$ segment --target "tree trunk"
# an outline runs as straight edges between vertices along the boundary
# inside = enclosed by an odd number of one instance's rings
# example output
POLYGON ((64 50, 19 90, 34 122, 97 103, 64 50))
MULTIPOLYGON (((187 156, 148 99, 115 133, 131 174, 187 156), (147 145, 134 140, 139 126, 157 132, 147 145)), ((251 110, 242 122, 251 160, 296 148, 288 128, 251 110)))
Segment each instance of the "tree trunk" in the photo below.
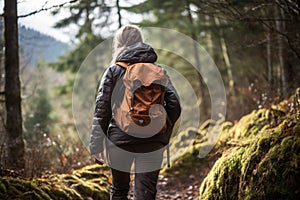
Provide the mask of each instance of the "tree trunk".
MULTIPOLYGON (((267 72, 268 90, 269 98, 271 99, 276 95, 275 88, 276 88, 274 84, 275 80, 274 76, 275 74, 273 67, 272 48, 272 44, 273 42, 272 37, 272 33, 270 28, 268 27, 272 26, 271 21, 270 24, 264 26, 266 33, 266 54, 267 68, 267 72)), ((262 11, 262 15, 265 16, 267 16, 271 14, 271 11, 267 11, 267 12, 262 11)), ((268 23, 267 21, 266 23, 268 23)))
MULTIPOLYGON (((208 52, 210 55, 210 56, 214 58, 214 54, 215 56, 213 41, 212 32, 209 28, 206 32, 206 36, 207 46, 208 52)), ((208 27, 212 24, 210 24, 211 18, 209 15, 205 15, 205 26, 208 27)))
MULTIPOLYGON (((206 97, 205 99, 205 85, 202 77, 200 73, 201 69, 201 65, 199 56, 199 52, 198 47, 196 43, 198 40, 197 33, 196 35, 195 31, 194 27, 193 27, 191 31, 191 35, 192 39, 196 42, 193 42, 193 50, 196 66, 199 72, 198 73, 199 86, 200 90, 199 92, 201 100, 199 103, 200 111, 202 114, 199 115, 204 116, 205 120, 210 117, 208 115, 208 113, 209 103, 207 99, 206 97)), ((194 26, 193 18, 190 10, 190 2, 188 1, 187 3, 188 19, 190 22, 191 26, 194 26)))
POLYGON ((218 28, 219 26, 219 34, 220 38, 219 39, 221 50, 225 65, 227 73, 228 79, 228 85, 230 90, 231 88, 233 96, 235 96, 235 92, 233 86, 234 88, 234 82, 232 72, 231 65, 228 53, 226 42, 225 42, 223 30, 220 27, 220 22, 218 18, 216 16, 215 19, 215 23, 218 28))
POLYGON ((0 164, 1 162, 0 167, 3 167, 4 161, 4 153, 3 155, 4 150, 4 146, 6 133, 5 128, 5 120, 6 116, 5 111, 5 102, 4 81, 5 70, 4 67, 4 47, 3 32, 4 28, 3 27, 4 23, 3 22, 3 18, 0 18, 0 42, 0 164))
MULTIPOLYGON (((274 90, 273 71, 272 54, 271 48, 272 46, 271 34, 270 31, 268 31, 267 36, 267 42, 266 46, 267 56, 267 72, 268 86, 269 94, 271 94, 274 90)), ((275 95, 274 93, 273 95, 275 95)))
POLYGON ((276 24, 276 28, 278 32, 277 38, 278 46, 278 55, 280 70, 281 82, 282 86, 281 91, 282 89, 282 96, 285 98, 289 96, 290 94, 290 90, 293 82, 292 78, 288 76, 293 73, 290 72, 291 68, 287 62, 287 58, 286 41, 284 37, 281 33, 285 33, 286 32, 285 27, 285 23, 282 19, 284 18, 284 13, 282 9, 278 6, 277 5, 276 12, 276 17, 277 19, 276 24))
POLYGON ((6 117, 6 131, 7 135, 6 140, 6 167, 12 169, 24 170, 25 166, 24 152, 24 144, 22 126, 21 99, 20 85, 19 72, 19 58, 18 35, 17 12, 17 4, 16 0, 5 0, 4 14, 5 30, 4 34, 5 46, 5 93, 6 117))

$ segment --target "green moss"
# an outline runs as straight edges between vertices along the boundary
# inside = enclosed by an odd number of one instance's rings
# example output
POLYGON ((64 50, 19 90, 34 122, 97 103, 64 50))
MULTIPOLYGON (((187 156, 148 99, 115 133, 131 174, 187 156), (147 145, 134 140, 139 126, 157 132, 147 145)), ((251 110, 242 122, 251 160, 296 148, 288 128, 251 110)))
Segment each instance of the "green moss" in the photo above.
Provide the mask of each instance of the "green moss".
POLYGON ((83 171, 79 173, 75 173, 75 175, 79 177, 79 178, 88 179, 98 178, 99 176, 99 172, 85 171, 83 171))
POLYGON ((91 180, 90 181, 90 182, 98 184, 98 185, 103 187, 108 188, 109 184, 108 185, 108 180, 109 179, 105 180, 102 178, 96 178, 91 180))
POLYGON ((234 148, 233 150, 236 156, 233 156, 229 153, 225 155, 217 161, 212 169, 216 173, 210 173, 210 179, 213 181, 211 182, 206 178, 202 184, 200 190, 201 195, 202 193, 201 199, 235 199, 238 193, 238 187, 240 180, 239 174, 241 173, 241 168, 239 164, 241 159, 244 152, 244 148, 234 148), (204 193, 202 192, 207 190, 211 192, 202 194, 204 193))
POLYGON ((48 190, 49 193, 47 194, 53 199, 70 199, 70 196, 67 191, 65 191, 62 187, 58 186, 54 186, 56 187, 52 187, 51 190, 48 190))
POLYGON ((25 192, 20 195, 14 198, 17 199, 43 199, 41 196, 34 191, 28 191, 26 192, 25 192))
POLYGON ((60 180, 69 185, 70 185, 78 183, 80 180, 80 178, 78 176, 69 174, 65 174, 67 175, 62 175, 62 180, 60 180))
POLYGON ((98 185, 98 184, 87 182, 89 183, 82 182, 81 183, 75 184, 72 187, 79 193, 83 196, 88 197, 93 197, 93 199, 107 199, 109 198, 108 191, 104 188, 98 185))
POLYGON ((92 164, 94 165, 89 165, 82 168, 76 171, 91 171, 95 172, 95 171, 97 172, 102 171, 106 171, 110 169, 109 167, 105 165, 103 166, 96 164, 92 164))
POLYGON ((197 154, 193 154, 189 152, 180 157, 174 164, 173 164, 171 168, 165 168, 160 172, 164 173, 175 174, 180 174, 184 176, 190 172, 191 170, 191 168, 199 167, 203 161, 197 157, 197 154))
POLYGON ((109 199, 109 195, 108 188, 109 188, 108 177, 102 173, 106 173, 107 168, 96 165, 91 165, 75 171, 71 174, 55 174, 50 176, 46 178, 29 179, 8 177, 0 177, 0 199, 5 199, 9 198, 18 199, 39 199, 43 200, 52 199, 70 199, 81 200, 90 198, 94 199, 98 199, 102 200, 109 199))
POLYGON ((251 136, 255 136, 259 131, 267 122, 266 118, 263 115, 264 110, 256 111, 256 110, 254 111, 248 115, 245 116, 236 124, 234 137, 237 138, 247 137, 251 136))
POLYGON ((263 109, 255 111, 244 117, 234 126, 227 129, 222 139, 227 144, 235 144, 233 147, 229 148, 215 164, 210 172, 200 186, 200 199, 235 199, 239 200, 250 199, 298 199, 300 192, 300 141, 299 122, 290 114, 286 116, 282 111, 271 109, 263 109))
POLYGON ((8 197, 9 196, 21 196, 26 193, 26 195, 34 195, 36 198, 39 197, 38 199, 49 199, 51 198, 36 185, 29 180, 18 178, 2 177, 2 181, 4 181, 4 179, 7 186, 6 187, 8 188, 6 193, 8 197), (33 191, 35 192, 30 192, 33 191))
MULTIPOLYGON (((281 143, 271 147, 264 157, 261 160, 258 164, 257 169, 258 176, 255 181, 249 181, 249 187, 257 187, 258 192, 261 198, 266 198, 273 199, 277 197, 280 199, 296 199, 297 195, 299 191, 299 174, 299 149, 300 142, 299 138, 288 137, 283 139, 281 143), (259 181, 259 187, 256 186, 259 181)), ((249 190, 250 195, 253 191, 249 190)))
POLYGON ((200 133, 206 130, 206 128, 207 130, 209 126, 213 126, 217 124, 216 123, 214 120, 210 119, 207 120, 201 124, 199 128, 198 127, 198 132, 200 132, 200 133))
POLYGON ((293 127, 292 132, 294 134, 300 134, 300 123, 297 124, 293 127))
MULTIPOLYGON (((299 199, 300 191, 300 123, 299 117, 300 107, 294 106, 293 110, 289 109, 290 102, 295 102, 296 96, 279 104, 271 107, 273 109, 264 109, 256 110, 245 116, 233 126, 225 126, 221 135, 221 144, 217 146, 223 148, 223 154, 217 161, 209 173, 200 186, 200 199, 235 199, 240 200, 249 199, 299 199)), ((300 94, 300 88, 296 91, 300 94)))
POLYGON ((0 194, 2 195, 7 193, 7 190, 5 184, 4 185, 3 180, 0 180, 0 194))

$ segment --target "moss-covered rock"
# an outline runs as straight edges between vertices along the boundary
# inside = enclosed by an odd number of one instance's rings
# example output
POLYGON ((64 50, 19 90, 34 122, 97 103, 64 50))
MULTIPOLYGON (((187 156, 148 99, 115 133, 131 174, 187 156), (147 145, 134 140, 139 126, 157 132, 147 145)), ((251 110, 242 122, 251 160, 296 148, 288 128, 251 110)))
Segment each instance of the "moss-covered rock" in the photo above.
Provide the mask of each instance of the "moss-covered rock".
POLYGON ((98 165, 90 165, 78 170, 76 170, 71 174, 55 174, 48 177, 42 178, 30 179, 14 177, 0 177, 0 199, 39 199, 43 200, 52 199, 70 199, 74 200, 76 199, 80 200, 87 199, 91 199, 104 200, 109 199, 109 194, 108 190, 109 186, 109 180, 106 174, 108 173, 107 167, 103 167, 98 165))
POLYGON ((252 199, 299 199, 300 195, 300 132, 299 107, 294 107, 291 112, 286 112, 282 109, 285 105, 281 103, 280 106, 275 106, 271 109, 264 109, 256 110, 245 116, 233 126, 228 126, 224 128, 220 140, 223 147, 225 146, 223 154, 216 162, 210 172, 200 186, 200 200, 233 199, 239 200, 252 199))

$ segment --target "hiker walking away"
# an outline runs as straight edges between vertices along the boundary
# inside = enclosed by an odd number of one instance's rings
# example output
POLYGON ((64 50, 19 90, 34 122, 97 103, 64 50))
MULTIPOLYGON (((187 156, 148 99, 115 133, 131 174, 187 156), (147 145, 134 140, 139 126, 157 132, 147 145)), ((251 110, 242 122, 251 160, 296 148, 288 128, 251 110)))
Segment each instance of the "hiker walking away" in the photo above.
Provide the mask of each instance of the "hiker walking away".
POLYGON ((156 187, 160 168, 162 163, 164 148, 169 142, 173 127, 180 115, 181 111, 179 99, 176 91, 172 84, 170 79, 165 70, 161 67, 155 64, 157 59, 157 55, 152 47, 144 43, 141 31, 137 26, 129 25, 125 25, 116 32, 113 43, 113 57, 111 66, 107 68, 102 77, 97 96, 90 142, 90 150, 96 161, 101 164, 104 163, 103 151, 105 142, 108 163, 111 169, 112 179, 112 184, 110 194, 110 199, 115 200, 127 199, 130 186, 130 174, 132 166, 134 165, 134 198, 137 200, 153 200, 156 196, 156 187))

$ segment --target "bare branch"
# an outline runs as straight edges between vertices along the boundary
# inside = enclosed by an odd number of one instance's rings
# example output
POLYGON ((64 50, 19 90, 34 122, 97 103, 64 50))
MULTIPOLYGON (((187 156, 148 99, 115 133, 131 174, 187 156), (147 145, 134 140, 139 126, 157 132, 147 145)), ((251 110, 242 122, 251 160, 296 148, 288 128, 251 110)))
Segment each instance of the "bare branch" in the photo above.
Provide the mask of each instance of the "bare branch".
POLYGON ((289 45, 289 46, 299 60, 300 60, 300 55, 297 50, 291 42, 291 38, 285 33, 279 30, 265 22, 266 21, 260 20, 258 18, 258 22, 259 21, 264 25, 271 30, 275 31, 278 34, 284 37, 287 41, 289 45))
POLYGON ((121 18, 122 19, 121 13, 121 9, 119 4, 119 0, 117 0, 116 3, 118 18, 118 20, 119 28, 122 26, 121 18))
POLYGON ((24 18, 29 16, 34 15, 41 12, 51 10, 55 8, 61 8, 67 5, 68 4, 72 4, 77 2, 80 0, 71 0, 67 2, 66 2, 56 5, 50 6, 52 7, 47 7, 45 8, 46 3, 47 5, 47 0, 45 3, 42 7, 41 9, 22 15, 19 15, 18 18, 24 18))

